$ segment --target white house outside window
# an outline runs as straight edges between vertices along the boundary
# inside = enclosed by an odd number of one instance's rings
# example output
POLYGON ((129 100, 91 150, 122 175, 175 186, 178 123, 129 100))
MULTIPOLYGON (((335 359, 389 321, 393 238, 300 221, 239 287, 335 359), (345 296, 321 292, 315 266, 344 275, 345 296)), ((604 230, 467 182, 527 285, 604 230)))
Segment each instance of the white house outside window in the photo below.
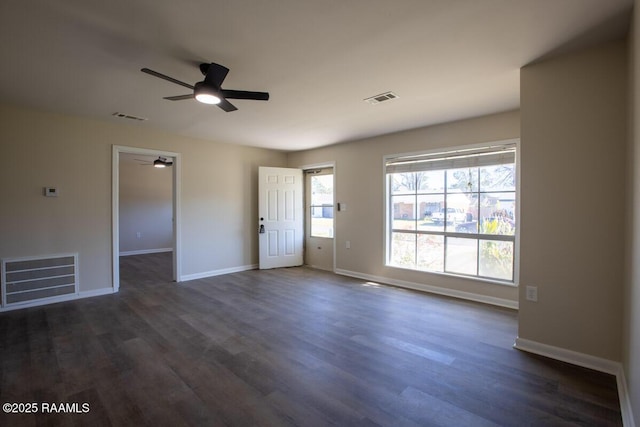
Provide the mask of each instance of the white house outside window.
POLYGON ((398 156, 386 160, 388 214, 387 255, 387 265, 404 268, 469 276, 508 282, 514 282, 514 264, 516 241, 516 148, 514 143, 488 146, 439 153, 398 156))

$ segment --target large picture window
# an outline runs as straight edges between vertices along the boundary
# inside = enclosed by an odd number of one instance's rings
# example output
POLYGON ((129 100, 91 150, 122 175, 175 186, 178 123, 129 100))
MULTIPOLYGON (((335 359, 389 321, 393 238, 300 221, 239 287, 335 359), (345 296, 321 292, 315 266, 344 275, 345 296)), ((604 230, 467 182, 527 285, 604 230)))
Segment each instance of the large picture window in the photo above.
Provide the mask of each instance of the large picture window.
POLYGON ((461 149, 455 151, 388 158, 386 162, 388 212, 387 264, 396 267, 477 277, 513 283, 516 240, 516 165, 515 144, 511 143, 479 148, 461 149))

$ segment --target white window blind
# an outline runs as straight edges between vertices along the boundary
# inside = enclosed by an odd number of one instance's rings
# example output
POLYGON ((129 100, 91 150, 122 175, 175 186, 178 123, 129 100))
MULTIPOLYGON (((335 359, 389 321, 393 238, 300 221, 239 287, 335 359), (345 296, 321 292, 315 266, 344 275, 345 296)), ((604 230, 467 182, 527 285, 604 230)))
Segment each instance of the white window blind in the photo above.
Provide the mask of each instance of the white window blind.
POLYGON ((397 173, 427 171, 477 167, 489 166, 515 163, 515 144, 507 144, 476 149, 468 149, 436 153, 405 156, 388 159, 386 163, 386 173, 397 173))

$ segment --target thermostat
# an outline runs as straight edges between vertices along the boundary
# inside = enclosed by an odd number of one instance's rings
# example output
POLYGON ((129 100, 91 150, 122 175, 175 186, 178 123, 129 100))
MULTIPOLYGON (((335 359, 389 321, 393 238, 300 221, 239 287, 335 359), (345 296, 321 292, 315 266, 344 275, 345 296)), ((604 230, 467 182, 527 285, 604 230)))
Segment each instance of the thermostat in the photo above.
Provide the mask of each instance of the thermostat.
POLYGON ((58 195, 58 189, 55 187, 44 187, 44 196, 49 197, 57 197, 58 195))

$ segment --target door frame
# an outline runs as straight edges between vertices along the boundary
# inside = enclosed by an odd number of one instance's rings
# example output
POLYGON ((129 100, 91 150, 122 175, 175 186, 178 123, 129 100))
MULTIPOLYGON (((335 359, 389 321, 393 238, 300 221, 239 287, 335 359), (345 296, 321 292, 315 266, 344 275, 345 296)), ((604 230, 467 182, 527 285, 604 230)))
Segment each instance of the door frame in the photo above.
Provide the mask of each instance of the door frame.
MULTIPOLYGON (((336 259, 337 239, 337 228, 336 226, 338 209, 336 185, 337 181, 337 175, 336 162, 334 161, 304 165, 299 167, 303 172, 303 176, 305 180, 304 202, 305 215, 304 228, 304 244, 303 257, 306 257, 306 250, 307 228, 309 224, 307 224, 307 203, 306 184, 307 170, 330 168, 333 170, 333 190, 334 216, 333 221, 334 225, 333 246, 333 257, 332 264, 333 262, 332 272, 336 272, 336 265, 337 257, 336 259)), ((302 258, 305 262, 306 258, 302 258)))
POLYGON ((120 176, 119 178, 120 153, 126 153, 140 155, 170 157, 174 159, 172 167, 172 179, 173 195, 172 199, 173 225, 173 275, 172 279, 176 282, 181 282, 181 222, 180 218, 181 206, 181 154, 173 152, 117 145, 112 145, 112 271, 113 291, 118 293, 120 284, 119 251, 119 192, 120 176))

